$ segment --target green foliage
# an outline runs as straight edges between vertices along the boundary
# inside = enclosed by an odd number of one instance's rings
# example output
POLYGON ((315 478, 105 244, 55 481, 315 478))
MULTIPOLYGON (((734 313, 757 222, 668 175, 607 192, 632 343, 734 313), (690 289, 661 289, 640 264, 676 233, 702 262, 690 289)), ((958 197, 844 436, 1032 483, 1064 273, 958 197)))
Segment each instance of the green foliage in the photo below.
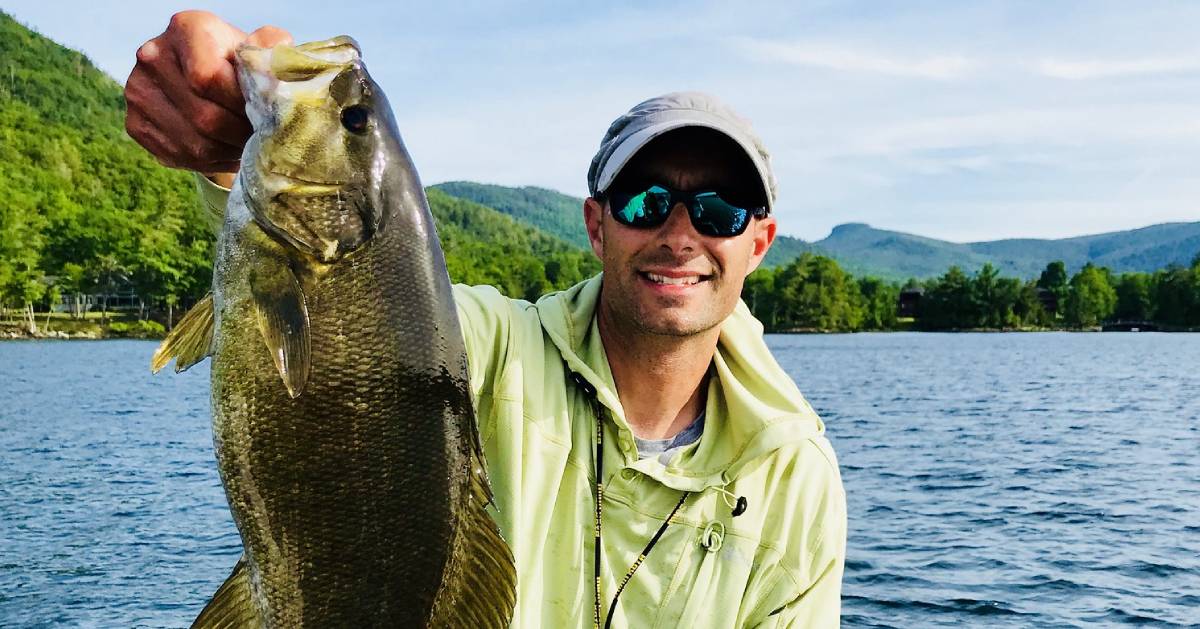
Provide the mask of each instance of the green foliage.
POLYGON ((1117 294, 1111 283, 1109 270, 1088 263, 1072 278, 1070 284, 1070 291, 1067 297, 1064 315, 1068 324, 1074 327, 1089 327, 1098 325, 1114 313, 1117 301, 1117 294))
POLYGON ((1153 277, 1149 274, 1143 273, 1126 273, 1121 276, 1115 287, 1117 301, 1113 317, 1119 320, 1134 321, 1148 321, 1153 317, 1152 286, 1153 277))
POLYGON ((1000 277, 998 269, 990 264, 985 264, 972 276, 968 276, 957 267, 953 267, 939 278, 926 283, 924 296, 921 302, 918 323, 921 328, 931 330, 977 329, 1013 329, 1023 327, 1043 327, 1049 324, 1049 318, 1038 297, 1038 287, 1032 282, 1022 282, 1016 278, 1000 277))
POLYGON ((511 217, 488 207, 429 188, 427 194, 446 256, 449 273, 454 282, 494 285, 509 296, 532 300, 549 291, 568 287, 598 272, 601 264, 589 251, 585 252, 557 238, 518 222, 511 217))
POLYGON ((953 266, 940 277, 927 284, 917 317, 920 327, 927 329, 957 329, 976 327, 979 317, 972 295, 970 278, 957 266, 953 266))
POLYGON ((124 134, 121 88, 80 55, 28 30, 0 13, 0 298, 7 304, 36 302, 57 292, 95 292, 115 283, 130 283, 144 296, 155 300, 201 296, 210 282, 212 236, 203 225, 190 176, 163 168, 124 134))
POLYGON ((1151 282, 1151 291, 1154 307, 1155 320, 1168 326, 1193 327, 1200 325, 1200 279, 1197 266, 1185 267, 1174 265, 1155 273, 1151 282))
MULTIPOLYGON (((191 175, 163 168, 124 134, 121 88, 80 54, 33 33, 0 11, 0 304, 26 309, 50 306, 60 295, 132 289, 160 307, 197 301, 210 287, 213 239, 195 195, 191 175)), ((1054 325, 1038 298, 1039 287, 1054 291, 1070 325, 1092 326, 1114 316, 1188 328, 1200 326, 1200 236, 1200 222, 1055 241, 1019 240, 958 244, 855 225, 843 225, 818 244, 780 235, 762 267, 747 278, 742 297, 769 330, 809 329, 847 331, 895 328, 899 286, 889 281, 942 275, 926 281, 917 324, 924 329, 1005 328, 1054 325), (1117 276, 1088 260, 1122 269, 1156 270, 1165 261, 1194 260, 1192 265, 1117 276), (1047 265, 1036 283, 1002 275, 1032 277, 1045 262, 1048 254, 1060 260, 1047 265), (1084 268, 1068 280, 1068 268, 1084 268), (969 277, 962 269, 980 269, 969 277)), ((582 226, 582 200, 548 190, 453 182, 427 190, 453 281, 495 285, 510 296, 534 299, 546 291, 565 288, 599 271, 582 226)), ((160 324, 143 321, 113 323, 115 333, 143 336, 162 335, 160 324)))
POLYGON ((863 313, 862 330, 886 330, 895 328, 897 323, 897 308, 899 297, 900 287, 893 283, 886 282, 878 278, 868 277, 858 279, 858 289, 862 299, 863 313))
POLYGON ((1039 297, 1039 288, 1035 282, 1031 280, 1021 285, 1016 300, 1012 306, 1013 314, 1022 325, 1036 327, 1049 327, 1053 324, 1054 318, 1050 313, 1046 311, 1039 297))
POLYGON ((885 329, 895 325, 898 286, 873 278, 856 280, 842 269, 833 259, 805 252, 790 263, 777 268, 764 268, 757 270, 748 277, 743 289, 743 298, 757 318, 771 331, 781 330, 855 331, 865 329, 885 329))
MULTIPOLYGON (((7 305, 41 304, 62 293, 105 293, 127 288, 160 307, 195 301, 208 291, 211 282, 213 239, 196 197, 192 175, 161 167, 123 132, 124 104, 120 87, 82 56, 32 32, 0 12, 0 302, 7 305)), ((488 208, 431 190, 429 197, 453 280, 496 285, 508 295, 533 299, 547 291, 564 288, 598 272, 599 264, 590 253, 488 208)), ((554 215, 557 207, 539 208, 538 203, 571 198, 548 191, 529 188, 524 208, 533 214, 554 215)), ((580 204, 574 204, 573 215, 578 220, 580 204)))
POLYGON ((452 196, 464 199, 493 208, 522 222, 529 224, 578 248, 590 250, 583 219, 583 199, 542 188, 528 187, 517 188, 463 181, 441 183, 431 187, 452 196))
POLYGON ((146 320, 137 320, 128 322, 121 321, 113 322, 108 325, 109 332, 118 337, 141 338, 161 338, 165 335, 166 331, 164 326, 156 321, 146 320))

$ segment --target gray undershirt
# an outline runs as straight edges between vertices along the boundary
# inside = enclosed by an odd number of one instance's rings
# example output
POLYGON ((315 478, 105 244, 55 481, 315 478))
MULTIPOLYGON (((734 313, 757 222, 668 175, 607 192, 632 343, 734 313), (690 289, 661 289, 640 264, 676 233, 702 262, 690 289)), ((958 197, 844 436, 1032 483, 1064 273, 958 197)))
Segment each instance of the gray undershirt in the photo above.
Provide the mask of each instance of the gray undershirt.
POLYGON ((706 412, 702 411, 691 424, 672 438, 658 440, 635 438, 639 459, 643 459, 652 456, 657 456, 661 463, 667 464, 677 451, 699 440, 703 432, 706 412))

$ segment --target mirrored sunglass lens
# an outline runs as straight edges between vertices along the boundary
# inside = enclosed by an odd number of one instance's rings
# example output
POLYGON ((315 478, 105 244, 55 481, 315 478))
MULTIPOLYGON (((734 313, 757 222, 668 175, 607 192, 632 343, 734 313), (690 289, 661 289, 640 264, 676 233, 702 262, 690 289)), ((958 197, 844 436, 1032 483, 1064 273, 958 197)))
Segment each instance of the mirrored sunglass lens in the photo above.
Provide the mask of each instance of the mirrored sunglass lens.
POLYGON ((652 186, 645 191, 631 196, 618 212, 618 217, 623 223, 633 226, 653 226, 661 223, 669 213, 671 206, 670 192, 658 186, 652 186))
POLYGON ((617 217, 625 224, 634 224, 645 214, 645 210, 644 206, 646 193, 641 193, 632 196, 620 209, 617 213, 617 217))
POLYGON ((694 224, 698 231, 707 235, 716 236, 730 236, 739 234, 745 229, 749 216, 748 210, 731 205, 713 192, 696 194, 696 209, 693 214, 694 224))

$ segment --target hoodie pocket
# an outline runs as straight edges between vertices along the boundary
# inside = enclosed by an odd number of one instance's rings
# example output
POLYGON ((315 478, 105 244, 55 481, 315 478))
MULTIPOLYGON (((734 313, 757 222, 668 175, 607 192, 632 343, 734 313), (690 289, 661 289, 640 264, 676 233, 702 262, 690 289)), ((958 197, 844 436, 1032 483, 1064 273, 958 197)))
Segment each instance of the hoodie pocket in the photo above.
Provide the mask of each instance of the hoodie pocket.
POLYGON ((696 628, 728 628, 737 626, 743 607, 753 609, 754 601, 745 601, 751 580, 757 578, 754 561, 757 549, 757 541, 731 533, 727 522, 714 520, 697 527, 692 527, 690 538, 679 551, 683 554, 678 564, 667 595, 654 626, 665 628, 683 627, 696 628))

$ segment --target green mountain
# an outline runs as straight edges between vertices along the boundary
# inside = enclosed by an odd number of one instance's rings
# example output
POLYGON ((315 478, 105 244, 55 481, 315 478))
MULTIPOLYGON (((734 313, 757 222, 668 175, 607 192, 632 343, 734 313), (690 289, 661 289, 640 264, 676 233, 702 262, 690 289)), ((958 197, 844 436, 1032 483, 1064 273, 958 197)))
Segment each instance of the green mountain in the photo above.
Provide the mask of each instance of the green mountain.
MULTIPOLYGON (((57 293, 134 292, 152 307, 196 300, 210 288, 213 239, 200 211, 191 174, 162 167, 124 132, 124 102, 121 87, 82 55, 35 33, 0 11, 0 305, 46 307, 57 293)), ((429 200, 454 281, 494 284, 511 296, 533 298, 548 290, 566 287, 598 271, 599 264, 590 253, 495 210, 430 189, 429 200)))
POLYGON ((547 189, 529 186, 517 188, 465 181, 454 181, 431 186, 449 195, 469 200, 498 210, 580 248, 590 249, 583 221, 583 199, 547 189))
POLYGON ((145 298, 172 301, 202 294, 211 278, 210 252, 212 240, 196 202, 193 182, 188 175, 164 168, 125 135, 123 119, 124 104, 121 87, 83 56, 33 32, 0 11, 0 299, 13 306, 38 302, 58 292, 96 292, 131 286, 145 298))
POLYGON ((521 222, 492 208, 464 199, 451 196, 431 186, 427 191, 431 209, 446 256, 448 271, 455 282, 496 285, 505 295, 533 300, 545 292, 570 286, 600 271, 599 262, 591 253, 521 222))
POLYGON ((893 231, 877 229, 861 223, 838 225, 828 237, 812 244, 857 273, 866 273, 897 279, 909 277, 925 278, 939 275, 954 264, 970 272, 989 262, 998 268, 1002 275, 1026 278, 1036 277, 1050 261, 1062 260, 1072 272, 1090 262, 1118 273, 1130 271, 1150 272, 1173 264, 1188 265, 1200 250, 1200 223, 1167 223, 1132 230, 1060 239, 1013 239, 968 243, 955 243, 893 231))
MULTIPOLYGON (((829 256, 854 275, 870 275, 901 282, 909 277, 925 278, 939 275, 955 264, 969 272, 991 262, 1003 275, 1027 278, 1036 277, 1050 261, 1063 260, 1072 272, 1089 262, 1108 267, 1116 272, 1157 270, 1172 264, 1187 265, 1200 250, 1200 223, 1170 223, 1126 231, 1062 239, 1012 239, 971 243, 956 243, 894 231, 877 229, 859 222, 836 226, 828 237, 813 243, 785 235, 778 236, 765 261, 766 266, 783 266, 806 252, 829 256)), ((536 226, 580 248, 588 248, 580 211, 582 199, 550 190, 531 187, 517 188, 469 182, 451 182, 432 186, 448 194, 494 208, 518 220, 536 226)))
MULTIPOLYGON (((547 189, 535 187, 524 187, 518 188, 462 181, 437 184, 432 187, 454 196, 494 208, 521 221, 532 225, 580 248, 590 250, 582 217, 583 199, 547 189)), ((812 245, 800 239, 780 235, 776 240, 765 261, 769 267, 785 264, 806 251, 816 251, 812 245)))

